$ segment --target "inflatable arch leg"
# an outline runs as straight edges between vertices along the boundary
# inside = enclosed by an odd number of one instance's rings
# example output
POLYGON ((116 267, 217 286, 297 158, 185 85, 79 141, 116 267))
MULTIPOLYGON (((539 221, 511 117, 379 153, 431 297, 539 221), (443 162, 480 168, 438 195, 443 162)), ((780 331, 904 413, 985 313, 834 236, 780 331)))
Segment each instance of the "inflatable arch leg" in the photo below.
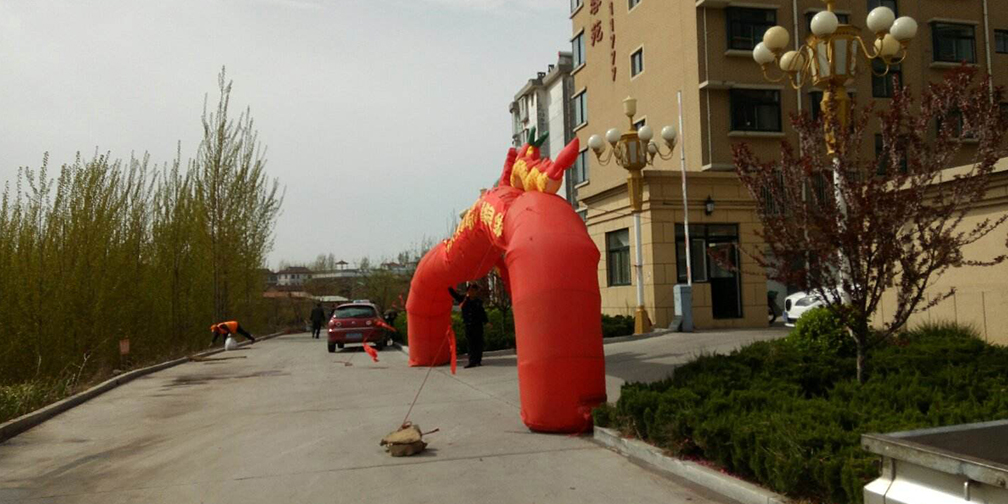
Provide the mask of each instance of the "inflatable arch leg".
POLYGON ((581 220, 565 200, 544 192, 526 192, 506 185, 487 192, 467 214, 453 238, 438 245, 422 259, 412 281, 407 307, 410 366, 429 366, 445 364, 450 358, 445 336, 450 325, 451 301, 447 288, 460 282, 482 277, 503 258, 502 274, 509 286, 514 310, 522 420, 532 430, 548 432, 581 432, 591 428, 590 410, 605 400, 605 376, 601 329, 600 295, 597 281, 599 253, 581 220))

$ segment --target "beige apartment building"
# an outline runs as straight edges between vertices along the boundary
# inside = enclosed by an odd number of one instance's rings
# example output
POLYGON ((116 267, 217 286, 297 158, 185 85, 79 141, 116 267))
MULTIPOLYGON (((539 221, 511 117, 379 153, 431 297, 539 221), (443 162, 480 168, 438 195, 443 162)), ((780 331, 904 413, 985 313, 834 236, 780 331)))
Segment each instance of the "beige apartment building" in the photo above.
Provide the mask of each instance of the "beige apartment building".
MULTIPOLYGON (((785 293, 786 287, 767 282, 766 276, 744 253, 736 257, 735 246, 758 246, 758 222, 753 203, 733 172, 732 143, 748 142, 763 159, 778 157, 780 139, 797 140, 787 118, 800 109, 817 113, 821 95, 814 89, 793 90, 788 84, 767 82, 752 57, 752 49, 769 26, 780 25, 791 31, 793 45, 809 36, 811 17, 826 6, 821 0, 571 0, 573 79, 572 107, 575 133, 584 149, 577 162, 586 179, 576 186, 579 210, 602 255, 599 272, 604 314, 633 314, 636 301, 632 269, 633 237, 625 171, 615 164, 601 166, 587 147, 589 137, 614 127, 624 130, 630 126, 620 104, 627 95, 637 98, 636 126, 647 123, 657 132, 665 125, 678 126, 680 115, 676 92, 682 92, 682 129, 674 158, 644 169, 643 242, 645 305, 656 327, 668 327, 673 317, 673 285, 686 282, 683 196, 678 149, 685 149, 693 281, 693 316, 697 328, 766 326, 768 289, 785 293), (715 254, 739 264, 740 272, 725 270, 709 258, 715 254)), ((963 61, 993 72, 996 84, 1008 84, 1008 11, 1003 0, 837 0, 834 7, 841 21, 863 27, 868 11, 882 4, 917 20, 920 27, 906 60, 894 72, 915 91, 963 61)), ((887 101, 892 92, 891 79, 873 77, 861 59, 858 77, 848 91, 859 104, 887 101)), ((996 285, 979 286, 985 306, 967 310, 991 317, 995 310, 1008 314, 1008 268, 999 268, 996 285)), ((985 213, 1008 210, 1008 197, 991 194, 985 213)), ((942 284, 990 276, 949 272, 942 284)), ((975 246, 986 252, 1004 246, 1004 236, 975 246)), ((979 326, 977 314, 965 320, 979 326)))

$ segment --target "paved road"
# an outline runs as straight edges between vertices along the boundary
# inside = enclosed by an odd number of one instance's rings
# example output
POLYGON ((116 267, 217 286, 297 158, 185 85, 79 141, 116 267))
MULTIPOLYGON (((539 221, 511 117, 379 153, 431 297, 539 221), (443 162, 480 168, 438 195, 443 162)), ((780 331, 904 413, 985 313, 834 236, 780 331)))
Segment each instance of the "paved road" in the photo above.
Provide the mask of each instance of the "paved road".
MULTIPOLYGON (((485 357, 483 367, 450 376, 445 368, 434 369, 411 418, 425 430, 439 428, 427 453, 413 458, 391 458, 377 445, 380 438, 400 423, 427 369, 407 368, 404 354, 391 349, 380 353, 381 363, 372 363, 360 350, 328 354, 323 343, 304 334, 287 336, 183 365, 136 380, 0 444, 0 503, 38 502, 137 503, 167 502, 250 503, 304 502, 559 503, 716 503, 725 501, 707 491, 650 472, 584 438, 530 433, 520 421, 514 355, 485 357)), ((607 345, 611 366, 610 393, 623 381, 667 374, 669 364, 685 360, 701 348, 722 349, 765 336, 700 337, 689 350, 683 348, 695 335, 666 337, 607 345)))

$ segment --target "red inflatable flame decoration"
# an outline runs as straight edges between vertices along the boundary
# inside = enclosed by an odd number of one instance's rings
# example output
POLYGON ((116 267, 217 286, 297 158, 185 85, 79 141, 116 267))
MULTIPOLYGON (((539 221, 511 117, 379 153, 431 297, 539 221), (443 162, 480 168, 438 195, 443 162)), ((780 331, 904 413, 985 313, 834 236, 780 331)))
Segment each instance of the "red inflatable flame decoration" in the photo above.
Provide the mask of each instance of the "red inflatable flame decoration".
POLYGON ((555 195, 564 171, 579 153, 576 139, 565 147, 554 162, 539 157, 538 140, 509 152, 499 185, 486 193, 469 209, 452 238, 437 245, 423 257, 412 280, 407 305, 410 366, 435 366, 450 362, 451 352, 442 342, 450 329, 452 300, 447 287, 485 276, 492 268, 498 268, 511 296, 515 321, 521 415, 525 424, 533 430, 551 432, 582 432, 591 428, 591 410, 606 399, 598 271, 599 252, 587 232, 586 227, 567 201, 555 195))
POLYGON ((377 351, 368 344, 365 342, 363 346, 365 352, 371 357, 374 362, 378 362, 378 356, 377 351))

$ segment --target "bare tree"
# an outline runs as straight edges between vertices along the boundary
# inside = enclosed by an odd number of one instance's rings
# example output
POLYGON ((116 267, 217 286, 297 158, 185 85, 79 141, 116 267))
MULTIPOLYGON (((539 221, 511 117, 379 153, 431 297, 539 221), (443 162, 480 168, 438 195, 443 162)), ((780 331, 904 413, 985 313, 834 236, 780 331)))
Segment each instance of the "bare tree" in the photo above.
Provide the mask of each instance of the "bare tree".
POLYGON ((954 287, 928 299, 929 288, 948 268, 963 266, 991 266, 1006 260, 1004 255, 988 258, 963 258, 963 248, 989 235, 1008 219, 1008 215, 989 217, 968 225, 963 222, 975 204, 983 199, 996 162, 1007 154, 1003 140, 1008 121, 998 109, 1003 91, 991 88, 989 78, 978 80, 974 70, 963 68, 950 72, 943 82, 930 84, 921 95, 919 107, 905 88, 897 90, 887 110, 876 112, 872 107, 851 110, 850 131, 831 136, 834 153, 823 140, 824 120, 826 131, 841 132, 838 114, 828 110, 819 121, 805 115, 791 117, 802 147, 798 153, 788 142, 782 143, 780 160, 765 162, 757 159, 747 144, 735 145, 734 158, 738 175, 757 202, 765 249, 748 251, 760 266, 771 270, 776 279, 815 293, 842 320, 856 344, 858 380, 864 382, 868 350, 900 331, 912 314, 933 306, 954 294, 954 287), (883 149, 880 159, 864 156, 863 142, 866 128, 873 118, 881 120, 883 149), (870 324, 887 289, 895 289, 896 305, 874 331, 870 324), (968 153, 962 149, 964 143, 972 144, 968 153))

